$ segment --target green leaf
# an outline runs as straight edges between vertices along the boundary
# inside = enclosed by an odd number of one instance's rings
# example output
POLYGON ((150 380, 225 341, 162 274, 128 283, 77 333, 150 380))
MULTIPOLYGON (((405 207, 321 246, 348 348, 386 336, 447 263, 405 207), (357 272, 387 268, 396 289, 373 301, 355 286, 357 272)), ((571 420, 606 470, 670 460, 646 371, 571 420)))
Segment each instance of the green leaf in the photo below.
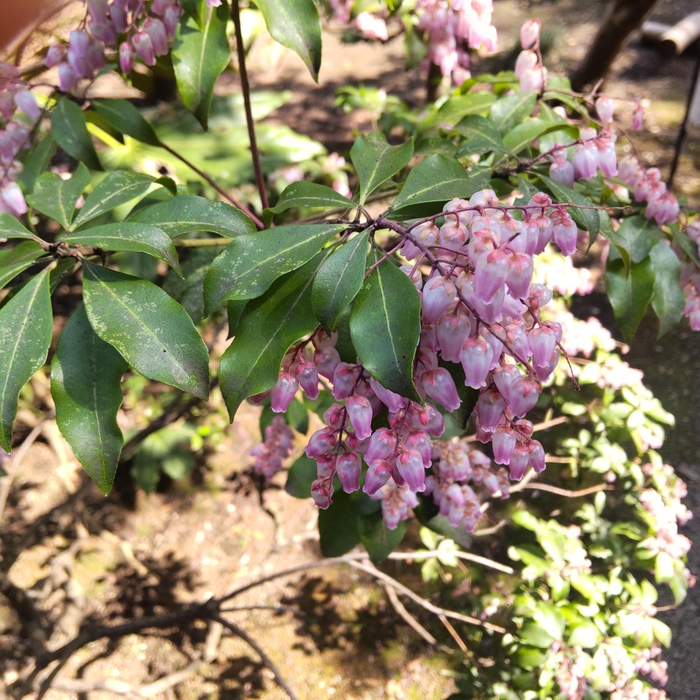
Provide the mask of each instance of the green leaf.
POLYGON ((377 267, 366 279, 355 301, 350 319, 351 336, 361 363, 373 378, 386 388, 412 400, 421 401, 413 384, 413 363, 421 331, 420 314, 420 300, 417 291, 407 275, 389 260, 377 267))
POLYGON ((345 224, 327 224, 285 225, 251 235, 239 236, 214 260, 204 280, 204 291, 205 313, 209 314, 225 300, 254 298, 263 294, 278 277, 301 266, 319 251, 332 237, 346 228, 345 224))
POLYGON ((402 520, 393 531, 387 527, 381 511, 367 515, 359 516, 359 526, 361 542, 370 556, 371 561, 376 564, 386 559, 396 548, 401 542, 406 532, 406 523, 402 520))
POLYGON ((162 145, 153 128, 143 116, 136 106, 127 100, 119 99, 93 100, 91 104, 96 112, 118 131, 148 145, 157 146, 162 145))
POLYGON ((303 499, 311 496, 310 489, 313 482, 317 477, 317 469, 316 462, 305 455, 302 455, 289 467, 285 490, 288 494, 295 498, 303 499))
POLYGON ((624 219, 616 233, 617 239, 613 240, 611 237, 611 242, 618 244, 618 241, 624 245, 629 252, 631 261, 636 263, 641 262, 661 239, 662 235, 661 231, 657 225, 652 220, 648 220, 643 216, 638 215, 624 219))
MULTIPOLYGON (((239 300, 237 301, 227 301, 228 334, 228 339, 236 335, 238 331, 238 329, 243 312, 249 300, 239 300)), ((202 300, 202 317, 203 315, 203 298, 202 300)))
POLYGON ((153 177, 131 171, 120 170, 112 172, 93 190, 78 213, 73 223, 73 228, 77 228, 89 221, 117 207, 145 194, 153 183, 153 177))
POLYGON ((275 207, 265 210, 273 214, 277 214, 294 207, 300 208, 305 207, 326 207, 356 208, 355 203, 327 186, 309 182, 294 182, 284 189, 275 207))
POLYGON ((504 134, 508 132, 530 115, 536 106, 537 98, 537 92, 533 91, 521 92, 506 96, 499 99, 491 106, 489 116, 499 133, 504 134))
POLYGON ((87 473, 106 495, 112 486, 123 444, 123 437, 116 420, 122 400, 121 378, 129 365, 116 350, 97 336, 90 325, 82 303, 68 321, 61 335, 51 367, 51 391, 56 407, 56 419, 59 429, 87 473))
POLYGON ((277 380, 280 366, 285 353, 292 344, 317 327, 317 321, 311 309, 311 293, 313 278, 321 262, 320 256, 299 269, 276 280, 267 292, 247 304, 242 316, 236 336, 221 358, 219 376, 222 393, 232 421, 243 399, 270 389, 277 380))
POLYGON ((401 145, 391 147, 387 142, 385 136, 379 132, 372 132, 368 136, 360 135, 353 145, 350 152, 353 165, 358 175, 360 187, 360 204, 364 204, 368 196, 387 180, 408 165, 413 155, 413 143, 412 139, 401 145))
POLYGON ((568 642, 568 646, 578 646, 584 649, 590 649, 596 647, 603 637, 595 624, 591 622, 585 622, 577 625, 569 637, 568 642))
POLYGON ((85 115, 77 104, 66 97, 62 97, 58 102, 52 113, 51 124, 51 132, 53 137, 67 154, 94 170, 103 170, 98 158, 90 135, 87 128, 85 115))
POLYGON ((322 41, 320 17, 316 6, 313 0, 256 0, 256 4, 262 13, 269 32, 276 41, 296 52, 304 62, 314 80, 318 81, 318 73, 321 63, 322 41))
POLYGON ((639 324, 646 313, 647 307, 653 296, 655 276, 651 261, 649 257, 638 263, 632 263, 627 274, 623 262, 618 256, 610 255, 607 262, 605 276, 606 290, 612 306, 617 323, 623 335, 628 339, 632 338, 639 324))
POLYGON ((339 317, 343 311, 353 300, 363 284, 368 248, 369 233, 365 232, 352 239, 340 247, 323 262, 313 283, 312 302, 315 315, 328 331, 335 328, 339 317))
POLYGON ((163 283, 163 288, 166 292, 183 306, 196 325, 204 317, 203 302, 203 283, 204 277, 211 263, 218 253, 218 249, 214 247, 189 248, 181 266, 181 275, 174 270, 169 270, 163 283))
POLYGON ((27 239, 39 242, 40 238, 28 230, 12 215, 4 213, 0 213, 0 239, 27 239))
POLYGON ((29 156, 23 165, 23 169, 17 180, 24 193, 29 195, 33 190, 37 179, 47 168, 55 152, 57 144, 54 138, 49 133, 31 150, 29 156))
POLYGON ((450 128, 465 116, 470 115, 482 114, 494 104, 496 98, 492 93, 481 92, 448 98, 437 111, 433 112, 419 123, 417 129, 421 133, 435 126, 442 126, 450 128))
POLYGON ((531 646, 545 649, 550 647, 555 640, 552 636, 547 633, 539 624, 531 620, 525 622, 520 633, 520 638, 525 642, 531 646))
POLYGON ((503 140, 491 120, 479 115, 474 115, 463 118, 453 129, 466 138, 466 142, 462 144, 457 154, 460 157, 466 154, 477 153, 484 153, 493 151, 502 152, 506 150, 503 140))
POLYGON ((28 204, 38 211, 54 219, 65 229, 70 228, 76 203, 89 183, 90 177, 88 169, 81 163, 69 179, 63 179, 57 174, 48 172, 41 175, 36 182, 33 193, 27 197, 28 204))
POLYGON ((84 261, 83 266, 84 277, 83 292, 87 315, 94 330, 101 339, 114 346, 133 368, 148 378, 172 385, 206 400, 209 392, 208 371, 208 351, 194 325, 184 309, 161 289, 152 283, 84 261))
MULTIPOLYGON (((543 175, 538 174, 538 176, 545 186, 551 193, 556 201, 560 203, 571 203, 585 207, 594 207, 593 203, 587 198, 577 191, 570 188, 557 181, 543 175)), ((590 234, 592 243, 599 232, 601 224, 600 217, 598 210, 593 208, 584 209, 573 207, 568 207, 567 211, 580 228, 587 230, 590 234)))
POLYGON ((558 125, 537 119, 533 119, 520 123, 503 136, 503 142, 506 148, 511 152, 516 154, 532 144, 538 138, 549 131, 556 130, 558 125))
POLYGON ((288 425, 298 432, 304 434, 304 435, 308 433, 309 425, 309 415, 306 406, 296 398, 293 398, 287 409, 286 418, 288 425))
POLYGON ((342 556, 359 544, 361 540, 359 521, 356 505, 352 497, 340 489, 336 489, 333 498, 333 502, 328 509, 319 511, 318 524, 321 552, 324 557, 333 557, 342 556))
POLYGON ((227 237, 253 233, 257 230, 251 219, 238 209, 224 202, 214 202, 198 196, 178 196, 142 209, 129 218, 130 222, 146 223, 153 224, 173 237, 193 232, 208 232, 227 237))
POLYGON ((201 26, 188 15, 182 18, 177 30, 171 54, 178 90, 186 108, 191 111, 206 130, 216 81, 227 66, 230 58, 230 48, 226 32, 226 27, 229 16, 229 9, 225 0, 219 7, 208 7, 205 0, 199 0, 201 26))
POLYGON ((69 244, 75 244, 95 247, 108 251, 130 251, 147 253, 165 262, 179 272, 179 262, 175 247, 169 236, 157 227, 146 224, 127 222, 121 222, 94 227, 65 236, 61 239, 69 244))
POLYGON ((488 174, 479 172, 470 176, 462 164, 455 160, 436 154, 424 160, 411 171, 399 195, 390 209, 403 217, 421 213, 425 207, 419 206, 429 204, 429 209, 439 211, 444 203, 456 197, 467 199, 488 184, 488 174))
POLYGON ((47 356, 52 336, 53 324, 49 285, 49 270, 45 269, 25 284, 0 310, 0 365, 2 372, 0 379, 0 446, 7 452, 11 452, 13 423, 17 412, 20 390, 43 365, 47 356))
POLYGON ((0 251, 0 289, 7 284, 18 275, 33 264, 40 257, 45 253, 44 249, 39 245, 33 241, 27 241, 6 250, 0 251))
POLYGON ((680 263, 677 256, 665 242, 659 240, 649 253, 654 276, 652 306, 659 320, 659 337, 667 332, 681 320, 685 304, 685 297, 680 286, 680 263))

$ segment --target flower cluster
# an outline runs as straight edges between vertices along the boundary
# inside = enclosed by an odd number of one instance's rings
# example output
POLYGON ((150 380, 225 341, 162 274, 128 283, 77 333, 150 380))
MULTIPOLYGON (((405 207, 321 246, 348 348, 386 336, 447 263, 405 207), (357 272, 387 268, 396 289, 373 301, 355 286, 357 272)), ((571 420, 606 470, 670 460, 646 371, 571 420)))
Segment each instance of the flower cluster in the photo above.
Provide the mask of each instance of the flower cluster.
MULTIPOLYGON (((691 262, 682 261, 681 285, 686 299, 684 310, 684 315, 688 317, 691 329, 695 331, 700 330, 700 272, 695 264, 691 262)), ((696 219, 686 227, 686 233, 691 240, 700 248, 700 219, 696 219)))
POLYGON ((283 468, 283 462, 291 453, 293 446, 293 432, 280 416, 275 416, 265 430, 265 441, 255 446, 251 452, 251 456, 255 457, 254 469, 257 473, 262 474, 266 479, 270 479, 283 468))
POLYGON ((323 509, 331 505, 336 475, 347 493, 360 490, 365 462, 364 493, 382 501, 387 522, 394 527, 416 503, 415 493, 426 491, 449 519, 472 530, 481 510, 478 489, 507 497, 508 478, 520 480, 528 467, 539 473, 545 468, 545 453, 540 443, 532 438, 533 426, 524 416, 536 405, 542 386, 557 366, 561 327, 557 322, 540 320, 540 310, 551 300, 552 292, 544 285, 532 283, 534 257, 545 250, 552 239, 566 255, 576 250, 577 229, 566 208, 553 204, 548 195, 538 192, 527 205, 514 208, 520 219, 489 190, 481 190, 468 201, 456 199, 445 205, 440 226, 432 218, 398 231, 403 238, 401 254, 407 262, 402 268, 420 291, 422 331, 414 363, 414 383, 421 398, 431 400, 423 404, 392 392, 375 380, 361 365, 342 362, 335 346, 336 338, 319 331, 287 352, 277 382, 269 393, 273 412, 285 412, 300 386, 311 400, 319 395, 319 376, 329 381, 335 402, 323 415, 325 427, 312 434, 305 453, 317 462, 317 478, 311 490, 316 504, 323 509), (437 448, 431 441, 444 433, 444 419, 436 404, 451 412, 462 404, 449 365, 461 364, 465 385, 479 391, 475 409, 478 440, 492 443, 495 470, 486 455, 451 443, 437 448), (385 426, 373 429, 373 418, 385 410, 388 417, 385 426), (427 262, 431 271, 424 280, 421 266, 427 262))
POLYGON ((17 158, 21 151, 31 146, 31 134, 42 113, 35 96, 28 88, 16 67, 8 63, 0 62, 0 213, 7 213, 18 217, 27 212, 27 206, 22 191, 16 181, 24 168, 17 158))
POLYGON ((427 46, 427 61, 438 66, 444 76, 451 75, 454 83, 459 85, 471 76, 470 71, 469 49, 477 49, 483 46, 487 51, 495 51, 497 42, 497 30, 491 23, 493 8, 492 0, 417 0, 416 9, 419 18, 418 27, 424 34, 427 46))
POLYGON ((675 222, 679 213, 679 205, 677 199, 667 191, 666 184, 662 181, 660 171, 656 168, 650 168, 645 170, 634 156, 626 156, 620 160, 619 169, 619 178, 631 188, 636 202, 647 202, 645 213, 646 219, 654 219, 659 226, 675 222))
MULTIPOLYGON (((86 0, 89 16, 85 29, 71 31, 68 43, 53 44, 49 49, 45 61, 48 67, 58 67, 60 90, 65 91, 73 90, 81 78, 92 78, 105 64, 105 50, 118 50, 120 68, 125 74, 130 72, 137 57, 150 66, 155 65, 156 57, 169 53, 169 40, 173 38, 183 10, 178 0, 153 0, 148 9, 144 0, 86 0)), ((221 2, 207 0, 210 7, 221 2)))
MULTIPOLYGON (((388 31, 385 19, 374 13, 363 11, 356 16, 351 24, 367 39, 372 40, 380 40, 384 41, 388 40, 388 31)), ((332 18, 339 23, 346 24, 350 23, 353 6, 353 0, 330 0, 330 5, 332 13, 332 18)))
POLYGON ((516 60, 514 72, 520 83, 521 92, 535 91, 540 92, 544 89, 547 78, 547 71, 542 62, 540 47, 540 23, 536 20, 530 20, 521 25, 521 44, 522 50, 516 60))

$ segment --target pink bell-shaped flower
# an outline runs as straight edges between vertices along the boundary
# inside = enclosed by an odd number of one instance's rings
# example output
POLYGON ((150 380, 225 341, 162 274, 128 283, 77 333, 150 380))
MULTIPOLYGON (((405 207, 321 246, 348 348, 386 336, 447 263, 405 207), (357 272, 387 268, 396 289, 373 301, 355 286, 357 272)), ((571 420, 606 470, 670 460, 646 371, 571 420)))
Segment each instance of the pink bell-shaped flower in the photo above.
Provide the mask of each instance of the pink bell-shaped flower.
POLYGON ((576 178, 579 179, 588 179, 595 176, 598 165, 598 151, 593 144, 581 146, 574 154, 572 160, 576 178))
POLYGON ((514 381, 522 376, 518 368, 513 364, 504 364, 495 369, 492 376, 499 393, 505 398, 506 402, 509 402, 510 394, 510 386, 514 381))
POLYGON ((429 468, 432 463, 432 442, 429 435, 423 431, 410 431, 407 436, 403 439, 402 444, 406 450, 416 450, 421 454, 423 461, 424 468, 429 468))
POLYGON ((443 406, 449 411, 455 411, 461 404, 461 400, 459 396, 453 379, 449 372, 443 368, 438 368, 422 374, 422 386, 428 396, 443 406))
POLYGON ((549 174, 551 178, 565 185, 570 188, 573 188, 575 177, 574 167, 572 163, 565 159, 555 161, 551 164, 549 174))
POLYGON ((345 492, 349 494, 359 490, 360 486, 361 466, 361 461, 359 456, 352 452, 346 452, 339 455, 336 465, 336 472, 345 492))
POLYGON ((331 505, 332 501, 333 488, 331 480, 324 480, 318 479, 312 483, 311 490, 311 495, 316 506, 320 509, 326 510, 331 505))
POLYGON ((510 264, 507 276, 505 281, 508 288, 513 297, 520 299, 527 298, 533 273, 533 263, 532 258, 524 253, 515 252, 510 255, 510 264))
POLYGON ((555 225, 553 231, 553 237, 554 241, 560 249, 561 253, 566 256, 572 255, 577 251, 578 229, 575 222, 567 215, 559 220, 555 225))
POLYGON ((529 464, 536 473, 541 473, 546 468, 545 457, 545 453, 543 447, 539 441, 532 440, 528 443, 527 448, 529 455, 529 464))
POLYGON ((281 372, 278 380, 272 388, 270 392, 271 406, 273 412, 278 413, 285 413, 293 399, 298 388, 298 383, 295 377, 288 372, 281 372))
POLYGON ((369 465, 378 460, 383 460, 388 458, 395 452, 397 444, 396 434, 388 428, 382 427, 375 431, 370 438, 368 447, 365 456, 365 461, 369 465))
POLYGON ((425 470, 421 454, 416 450, 406 450, 399 455, 396 460, 396 468, 410 490, 414 492, 422 492, 425 488, 425 470))
POLYGON ((455 298, 456 290, 454 283, 440 276, 432 277, 424 286, 422 293, 422 317, 425 322, 430 323, 436 322, 439 318, 447 309, 455 298))
POLYGON ((336 434, 334 430, 326 427, 315 432, 311 437, 305 449, 306 455, 312 459, 317 459, 325 455, 336 446, 336 434))
POLYGON ((365 482, 362 490, 371 497, 373 495, 388 482, 392 475, 392 469, 385 459, 377 459, 370 464, 365 476, 365 482))
POLYGON ((318 370, 315 364, 308 362, 300 362, 295 369, 295 374, 298 381, 308 398, 312 400, 316 399, 319 394, 319 383, 318 370))
POLYGON ((520 33, 521 45, 523 49, 528 49, 536 44, 539 38, 541 23, 537 20, 532 19, 525 22, 521 27, 520 33))
POLYGON ((508 276, 510 269, 510 262, 508 254, 502 248, 497 249, 480 258, 476 266, 474 288, 475 296, 486 303, 490 302, 496 293, 504 284, 508 276))
POLYGON ((510 476, 513 481, 520 481, 523 477, 529 462, 530 455, 526 447, 522 444, 517 444, 513 451, 509 464, 510 476))
POLYGON ((548 365, 550 361, 552 353, 556 346, 556 336, 554 331, 546 326, 540 325, 531 330, 528 335, 529 344, 534 364, 539 367, 544 367, 548 365))
POLYGON ((509 406, 512 413, 518 417, 523 417, 536 405, 540 392, 539 384, 535 380, 528 376, 523 376, 512 383, 510 387, 510 399, 509 406))
POLYGON ((475 408, 479 421, 481 429, 488 432, 494 432, 506 408, 506 402, 499 392, 494 390, 490 390, 481 392, 475 408))
POLYGON ((133 46, 127 41, 120 43, 119 52, 119 56, 120 68, 123 73, 128 74, 133 68, 135 57, 135 52, 133 46))
POLYGON ((144 31, 137 31, 132 38, 132 43, 136 52, 147 66, 154 66, 156 62, 156 55, 152 40, 149 34, 144 31))
POLYGON ((494 460, 497 464, 506 465, 510 463, 511 457, 516 444, 516 433, 509 427, 506 425, 497 427, 492 438, 492 447, 494 456, 494 460))
POLYGON ((441 354, 444 359, 451 362, 459 362, 461 349, 464 343, 469 336, 471 331, 471 324, 468 316, 463 313, 449 313, 442 316, 439 320, 437 326, 437 338, 441 354))
POLYGON ((610 123, 613 121, 614 107, 614 102, 611 97, 603 96, 597 99, 595 104, 598 115, 601 121, 605 123, 610 123))
POLYGON ((360 440, 370 437, 372 433, 372 426, 371 428, 373 413, 370 401, 366 397, 356 394, 354 394, 346 400, 346 408, 356 434, 360 440))
POLYGON ((466 339, 460 354, 460 361, 463 367, 465 375, 465 385, 477 389, 482 387, 485 383, 490 368, 493 355, 493 350, 482 337, 466 339))

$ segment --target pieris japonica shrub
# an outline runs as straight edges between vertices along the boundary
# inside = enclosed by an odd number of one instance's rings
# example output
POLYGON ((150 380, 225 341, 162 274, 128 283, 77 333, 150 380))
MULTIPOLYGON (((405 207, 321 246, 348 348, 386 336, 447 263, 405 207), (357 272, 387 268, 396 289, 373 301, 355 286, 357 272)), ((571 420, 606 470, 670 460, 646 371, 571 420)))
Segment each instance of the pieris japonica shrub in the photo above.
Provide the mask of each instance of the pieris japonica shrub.
MULTIPOLYGON (((610 334, 593 320, 577 321, 566 309, 565 298, 590 286, 570 257, 595 245, 606 259, 605 284, 620 330, 631 338, 650 305, 666 333, 685 316, 700 327, 697 216, 667 192, 660 173, 627 153, 629 124, 615 122, 616 103, 606 96, 573 94, 566 80, 547 75, 539 48, 539 24, 525 24, 515 72, 472 78, 461 72, 457 92, 426 113, 416 114, 389 100, 378 131, 358 137, 349 153, 355 191, 348 188, 340 155, 328 167, 333 186, 299 180, 286 187, 273 205, 255 213, 198 168, 197 173, 231 203, 203 198, 169 177, 153 177, 135 168, 105 171, 104 149, 94 141, 134 140, 168 153, 191 167, 130 101, 91 97, 91 83, 108 70, 136 84, 144 70, 171 72, 184 104, 206 129, 216 79, 231 60, 227 30, 231 11, 239 35, 238 7, 221 0, 89 0, 84 24, 45 52, 45 66, 56 71, 36 79, 11 64, 0 64, 1 280, 6 289, 0 307, 0 447, 11 453, 20 390, 49 359, 57 425, 83 467, 104 492, 110 491, 124 442, 117 422, 124 374, 136 373, 205 401, 213 389, 221 393, 232 421, 244 400, 262 405, 263 442, 252 451, 256 470, 269 479, 289 465, 287 491, 312 498, 318 509, 322 553, 340 555, 362 542, 376 561, 400 544, 413 513, 427 527, 466 546, 489 512, 501 511, 535 537, 509 551, 524 566, 521 585, 504 589, 515 617, 502 649, 521 655, 523 673, 505 679, 521 697, 606 697, 655 697, 636 692, 637 674, 656 668, 657 642, 667 643, 667 631, 651 617, 653 576, 681 598, 689 580, 683 561, 689 544, 676 530, 687 515, 680 504, 682 485, 656 454, 668 416, 616 353, 610 334), (561 481, 599 476, 612 492, 558 521, 533 507, 510 514, 511 493, 534 478, 553 480, 547 461, 570 464, 561 481), (113 253, 140 252, 182 276, 180 257, 204 247, 219 252, 204 269, 191 270, 180 292, 121 269, 113 253), (53 345, 52 292, 69 278, 82 284, 82 299, 53 345), (200 332, 208 320, 227 320, 231 340, 221 356, 211 357, 200 332), (554 412, 564 416, 571 435, 544 439, 554 412), (61 151, 77 163, 67 174, 52 171, 53 155, 61 151), (184 290, 198 298, 195 320, 182 306, 184 290), (629 528, 616 523, 615 508, 629 509, 629 528)), ((429 38, 430 59, 446 74, 466 68, 466 49, 495 42, 488 2, 417 3, 418 23, 429 38)), ((272 37, 299 53, 315 77, 320 66, 321 30, 315 3, 299 0, 291 17, 283 0, 257 1, 272 37)), ((641 126, 637 103, 629 111, 633 128, 641 126)))

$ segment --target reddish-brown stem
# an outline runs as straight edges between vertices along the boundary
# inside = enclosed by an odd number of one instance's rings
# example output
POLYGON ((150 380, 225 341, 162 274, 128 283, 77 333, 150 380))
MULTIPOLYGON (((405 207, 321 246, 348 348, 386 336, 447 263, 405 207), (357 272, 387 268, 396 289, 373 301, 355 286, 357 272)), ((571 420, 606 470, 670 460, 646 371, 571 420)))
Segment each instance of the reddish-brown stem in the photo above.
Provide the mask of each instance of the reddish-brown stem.
POLYGON ((246 214, 255 224, 258 229, 264 229, 266 225, 254 213, 217 183, 208 175, 174 149, 166 144, 162 143, 162 147, 203 179, 210 185, 223 197, 227 200, 234 206, 246 214))
POLYGON ((231 4, 231 14, 234 24, 238 62, 248 132, 253 165, 257 187, 263 208, 268 208, 269 205, 260 160, 260 156, 257 144, 251 104, 250 89, 245 59, 245 49, 243 41, 238 0, 233 0, 231 4))

